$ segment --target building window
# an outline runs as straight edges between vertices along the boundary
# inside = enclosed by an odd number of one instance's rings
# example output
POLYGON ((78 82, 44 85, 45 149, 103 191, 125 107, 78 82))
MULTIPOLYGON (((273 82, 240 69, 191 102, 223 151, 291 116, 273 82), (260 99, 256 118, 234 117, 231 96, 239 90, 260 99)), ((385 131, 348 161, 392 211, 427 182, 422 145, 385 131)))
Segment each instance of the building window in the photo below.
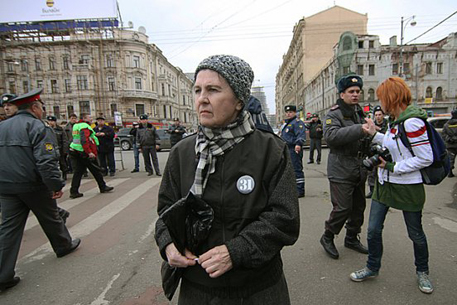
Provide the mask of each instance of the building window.
POLYGON ((66 79, 64 80, 65 86, 65 92, 70 93, 71 91, 71 79, 66 79))
POLYGON ((55 58, 51 57, 49 59, 49 68, 50 70, 54 70, 56 69, 55 66, 55 58))
POLYGON ((135 78, 135 89, 138 90, 142 90, 142 83, 141 78, 135 78))
POLYGON ((186 97, 187 96, 183 95, 183 104, 185 107, 186 103, 186 97))
POLYGON ((431 74, 432 72, 432 64, 431 62, 427 62, 426 65, 426 74, 431 74))
POLYGON ((432 89, 431 87, 427 87, 426 92, 426 98, 432 98, 432 89))
POLYGON ((118 111, 117 108, 117 104, 111 104, 110 107, 111 111, 111 115, 114 119, 114 113, 118 111))
POLYGON ((35 61, 35 68, 37 71, 41 71, 42 69, 41 60, 40 58, 36 58, 35 61))
POLYGON ((30 90, 29 86, 29 82, 27 81, 23 81, 23 92, 27 92, 30 91, 29 88, 30 90))
POLYGON ((403 63, 403 74, 409 74, 410 72, 410 64, 408 63, 403 63))
POLYGON ((51 86, 51 93, 58 93, 58 89, 57 80, 50 80, 51 86))
POLYGON ((365 41, 362 40, 358 41, 358 47, 359 49, 363 49, 364 47, 364 42, 365 41))
POLYGON ((399 69, 398 63, 394 63, 392 66, 392 74, 394 75, 398 74, 398 67, 399 69))
POLYGON ((68 119, 72 113, 73 115, 74 113, 74 109, 73 105, 67 105, 67 113, 68 119))
POLYGON ((26 60, 21 60, 21 71, 26 72, 28 71, 28 61, 26 60))
POLYGON ((81 55, 79 62, 79 64, 84 65, 89 65, 90 57, 89 55, 81 55))
POLYGON ((43 88, 43 80, 37 80, 37 88, 43 88))
POLYGON ((358 75, 363 76, 364 68, 364 66, 362 65, 358 65, 357 68, 357 73, 358 75))
POLYGON ((14 94, 16 94, 16 86, 15 81, 9 81, 9 93, 14 94))
POLYGON ((370 76, 374 76, 375 74, 375 65, 369 65, 369 74, 370 76))
POLYGON ((63 59, 63 68, 64 70, 68 70, 70 69, 69 66, 69 58, 68 56, 64 56, 63 59))
POLYGON ((90 106, 90 102, 88 101, 81 101, 79 102, 80 114, 87 113, 85 114, 89 114, 91 113, 90 106))
POLYGON ((78 90, 88 90, 88 87, 87 76, 83 75, 78 75, 77 78, 77 86, 78 90))
POLYGON ((133 57, 133 64, 134 68, 139 68, 140 66, 140 57, 135 55, 133 57))
POLYGON ((10 72, 14 72, 14 63, 12 62, 8 62, 7 65, 7 71, 10 72))
POLYGON ((363 88, 361 91, 360 89, 359 101, 363 102, 365 100, 363 88))
POLYGON ((168 83, 168 96, 171 96, 171 91, 172 93, 171 87, 170 83, 169 85, 168 83))
POLYGON ((443 63, 437 63, 437 74, 442 74, 443 72, 443 63))
POLYGON ((165 88, 164 84, 161 84, 162 94, 162 96, 165 96, 165 88))
POLYGON ((164 118, 166 119, 167 117, 167 110, 166 105, 163 105, 164 118))
POLYGON ((135 104, 135 106, 136 116, 138 117, 143 114, 145 114, 145 108, 144 104, 135 104))
POLYGON ((111 91, 115 91, 115 81, 114 77, 108 77, 108 90, 111 91))
POLYGON ((55 119, 60 119, 60 107, 58 106, 53 106, 53 108, 54 116, 57 118, 55 119))
POLYGON ((114 59, 112 54, 107 54, 106 57, 106 67, 110 68, 113 67, 114 67, 114 59))
POLYGON ((375 98, 375 92, 373 88, 370 88, 368 91, 368 102, 374 102, 375 98))
POLYGON ((437 100, 441 100, 443 99, 442 92, 442 87, 438 87, 436 90, 436 98, 437 100))
POLYGON ((374 48, 374 40, 369 40, 369 47, 370 49, 374 48))

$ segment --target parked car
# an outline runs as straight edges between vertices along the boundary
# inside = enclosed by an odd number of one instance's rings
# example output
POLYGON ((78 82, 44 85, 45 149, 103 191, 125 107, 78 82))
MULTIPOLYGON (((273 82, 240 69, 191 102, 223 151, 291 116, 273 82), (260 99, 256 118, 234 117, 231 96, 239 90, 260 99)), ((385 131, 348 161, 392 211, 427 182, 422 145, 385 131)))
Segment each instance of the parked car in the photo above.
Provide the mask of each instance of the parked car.
POLYGON ((163 149, 171 149, 171 145, 170 136, 168 132, 166 130, 162 129, 158 129, 157 132, 157 133, 160 138, 159 142, 160 146, 159 150, 157 151, 161 151, 163 149))
POLYGON ((122 150, 129 150, 133 148, 133 137, 134 136, 130 135, 130 130, 133 128, 121 128, 115 136, 114 140, 115 146, 120 146, 122 150))
POLYGON ((444 116, 440 117, 430 117, 426 120, 437 130, 437 132, 441 135, 443 127, 444 127, 445 123, 446 123, 452 118, 449 116, 444 116))

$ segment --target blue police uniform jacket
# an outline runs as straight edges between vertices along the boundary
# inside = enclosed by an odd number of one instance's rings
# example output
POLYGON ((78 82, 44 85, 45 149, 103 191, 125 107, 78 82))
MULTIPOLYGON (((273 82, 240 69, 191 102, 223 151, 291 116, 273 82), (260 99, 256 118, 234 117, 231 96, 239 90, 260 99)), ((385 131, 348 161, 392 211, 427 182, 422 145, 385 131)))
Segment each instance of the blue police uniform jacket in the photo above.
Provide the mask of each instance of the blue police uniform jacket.
POLYGON ((306 137, 305 128, 305 124, 300 120, 295 117, 294 118, 288 119, 285 120, 285 124, 281 132, 281 138, 290 146, 294 146, 296 145, 303 146, 305 142, 306 137))

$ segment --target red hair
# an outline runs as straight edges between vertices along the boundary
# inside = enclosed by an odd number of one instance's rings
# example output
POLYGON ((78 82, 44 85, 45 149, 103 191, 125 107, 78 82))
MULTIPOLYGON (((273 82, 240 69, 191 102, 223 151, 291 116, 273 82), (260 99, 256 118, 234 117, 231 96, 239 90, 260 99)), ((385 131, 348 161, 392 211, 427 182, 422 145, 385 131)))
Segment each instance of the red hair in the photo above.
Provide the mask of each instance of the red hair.
POLYGON ((411 92, 408 86, 402 78, 396 77, 390 77, 380 84, 376 91, 378 97, 384 106, 383 108, 387 113, 391 113, 398 107, 402 109, 406 108, 407 106, 411 104, 411 92))

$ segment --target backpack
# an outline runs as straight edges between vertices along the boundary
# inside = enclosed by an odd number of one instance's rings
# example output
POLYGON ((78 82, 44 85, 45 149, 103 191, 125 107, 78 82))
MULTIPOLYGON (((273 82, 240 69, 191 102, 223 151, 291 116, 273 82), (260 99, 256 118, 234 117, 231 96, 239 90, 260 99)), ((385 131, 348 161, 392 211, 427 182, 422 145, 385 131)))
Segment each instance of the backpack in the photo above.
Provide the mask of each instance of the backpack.
MULTIPOLYGON (((427 120, 423 120, 425 124, 430 144, 432 148, 433 154, 433 163, 427 167, 423 168, 420 170, 422 177, 423 183, 427 185, 437 185, 449 174, 450 170, 450 160, 449 155, 446 149, 446 146, 440 135, 432 125, 431 126, 427 120)), ((414 155, 411 145, 407 137, 406 132, 404 126, 404 122, 401 122, 398 127, 399 127, 399 136, 404 146, 408 148, 413 157, 414 155)))

